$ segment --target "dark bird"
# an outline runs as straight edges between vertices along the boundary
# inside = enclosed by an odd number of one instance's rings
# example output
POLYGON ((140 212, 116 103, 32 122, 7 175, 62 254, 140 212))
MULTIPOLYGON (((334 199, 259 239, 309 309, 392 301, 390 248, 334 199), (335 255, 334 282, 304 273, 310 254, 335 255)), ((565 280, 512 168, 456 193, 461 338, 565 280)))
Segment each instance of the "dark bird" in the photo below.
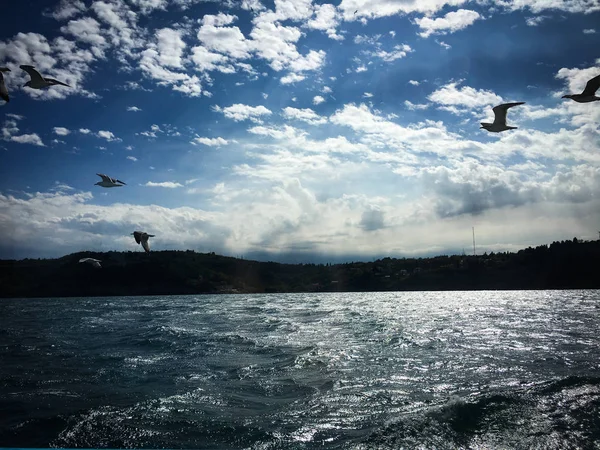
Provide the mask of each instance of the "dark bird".
POLYGON ((149 235, 148 233, 139 231, 133 231, 135 232, 131 233, 134 237, 137 244, 141 244, 147 254, 151 251, 149 246, 148 239, 151 237, 155 237, 155 235, 149 235))
POLYGON ((354 14, 357 14, 358 10, 355 10, 354 14))
POLYGON ((495 115, 494 123, 481 123, 481 128, 485 129, 490 132, 501 132, 506 130, 517 129, 517 127, 507 126, 506 124, 507 110, 512 107, 526 103, 524 102, 516 102, 512 103, 507 103, 496 106, 492 109, 495 115))
POLYGON ((579 103, 584 103, 596 101, 600 101, 600 97, 594 95, 600 86, 600 74, 588 81, 585 88, 581 94, 573 94, 565 95, 561 98, 569 98, 579 103))
POLYGON ((10 72, 10 69, 7 67, 0 67, 0 98, 2 98, 5 102, 9 102, 9 98, 8 91, 6 87, 4 79, 3 72, 10 72))
POLYGON ((56 85, 60 85, 70 87, 69 85, 55 79, 49 78, 44 78, 33 66, 29 65, 20 65, 20 68, 25 71, 30 75, 30 80, 26 83, 25 83, 24 87, 29 87, 35 89, 42 89, 51 86, 56 85))

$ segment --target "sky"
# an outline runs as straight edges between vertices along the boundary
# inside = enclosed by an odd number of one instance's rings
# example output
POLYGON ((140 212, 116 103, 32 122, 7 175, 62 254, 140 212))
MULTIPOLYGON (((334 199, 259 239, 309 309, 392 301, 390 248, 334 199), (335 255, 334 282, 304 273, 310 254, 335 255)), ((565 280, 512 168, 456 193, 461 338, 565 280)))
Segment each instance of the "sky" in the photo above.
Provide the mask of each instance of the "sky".
POLYGON ((156 235, 150 242, 153 250, 192 250, 284 262, 338 262, 473 252, 472 232, 475 228, 476 252, 511 251, 564 239, 597 239, 600 228, 600 102, 580 104, 561 96, 581 92, 588 79, 600 74, 600 0, 343 0, 330 3, 307 0, 94 0, 25 0, 4 5, 0 21, 0 64, 12 69, 4 74, 11 102, 0 101, 0 259, 57 257, 77 251, 143 251, 130 234, 137 229, 156 235), (508 123, 518 129, 490 134, 478 124, 493 120, 492 106, 515 101, 527 102, 508 112, 508 123), (33 64, 42 74, 70 84, 37 91, 23 86, 28 79, 20 64, 33 64), (96 186, 99 172, 124 181, 126 186, 108 189, 96 186))

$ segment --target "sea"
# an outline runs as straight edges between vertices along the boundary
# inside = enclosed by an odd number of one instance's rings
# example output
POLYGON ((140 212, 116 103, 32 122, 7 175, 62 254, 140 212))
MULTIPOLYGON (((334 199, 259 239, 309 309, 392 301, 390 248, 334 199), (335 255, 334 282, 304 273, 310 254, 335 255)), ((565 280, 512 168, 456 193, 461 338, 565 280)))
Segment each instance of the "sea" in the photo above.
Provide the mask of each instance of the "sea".
POLYGON ((0 299, 0 447, 266 449, 600 449, 600 290, 555 290, 551 291, 513 291, 332 293, 69 298, 0 299))

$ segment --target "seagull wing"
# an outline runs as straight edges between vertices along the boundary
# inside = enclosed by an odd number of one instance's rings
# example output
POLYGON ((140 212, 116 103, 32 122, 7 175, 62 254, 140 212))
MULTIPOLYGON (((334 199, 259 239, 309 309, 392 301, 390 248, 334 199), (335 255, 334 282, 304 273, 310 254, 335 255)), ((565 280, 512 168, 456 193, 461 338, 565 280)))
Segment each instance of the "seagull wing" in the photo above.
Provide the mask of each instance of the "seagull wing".
POLYGON ((115 181, 124 185, 126 185, 126 183, 120 180, 116 179, 115 181))
POLYGON ((45 78, 44 80, 49 83, 50 83, 54 85, 60 85, 68 87, 71 87, 67 84, 62 82, 55 79, 49 78, 45 78))
POLYGON ((584 90, 582 93, 583 96, 591 96, 595 95, 596 92, 600 86, 600 75, 598 75, 588 81, 584 90))
POLYGON ((112 178, 104 174, 97 173, 97 175, 101 177, 103 181, 110 182, 114 182, 112 178))
POLYGON ((492 109, 495 115, 494 124, 506 124, 506 118, 508 109, 514 106, 520 105, 526 102, 515 102, 513 103, 507 103, 496 106, 492 109))
POLYGON ((149 248, 148 237, 149 237, 146 233, 142 238, 142 245, 145 251, 148 253, 150 252, 150 246, 149 248))
POLYGON ((9 98, 8 91, 5 84, 4 78, 2 72, 0 72, 0 96, 4 101, 9 102, 9 98))
POLYGON ((141 235, 142 233, 138 231, 134 231, 133 235, 134 235, 135 240, 137 244, 140 244, 141 240, 141 235))
POLYGON ((83 258, 79 260, 79 263, 83 263, 88 261, 90 258, 83 258))
POLYGON ((32 66, 30 65, 20 65, 20 68, 25 71, 29 74, 33 83, 43 84, 44 80, 40 73, 32 66))

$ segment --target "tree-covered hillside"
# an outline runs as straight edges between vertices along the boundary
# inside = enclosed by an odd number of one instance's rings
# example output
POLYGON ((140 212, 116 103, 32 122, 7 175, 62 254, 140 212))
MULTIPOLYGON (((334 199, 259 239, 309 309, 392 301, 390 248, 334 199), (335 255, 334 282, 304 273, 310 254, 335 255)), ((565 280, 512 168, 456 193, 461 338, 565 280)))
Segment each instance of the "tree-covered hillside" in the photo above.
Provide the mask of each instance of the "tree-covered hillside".
POLYGON ((332 265, 298 264, 282 264, 271 262, 260 262, 191 251, 131 252, 110 252, 104 253, 82 252, 69 255, 57 259, 8 261, 0 261, 0 297, 108 296, 184 294, 331 291, 443 290, 506 289, 600 288, 600 241, 581 242, 575 239, 522 250, 516 253, 494 253, 477 256, 439 256, 431 258, 385 258, 371 262, 356 262, 332 265), (90 257, 102 260, 102 269, 97 269, 90 265, 78 263, 79 258, 90 257))

